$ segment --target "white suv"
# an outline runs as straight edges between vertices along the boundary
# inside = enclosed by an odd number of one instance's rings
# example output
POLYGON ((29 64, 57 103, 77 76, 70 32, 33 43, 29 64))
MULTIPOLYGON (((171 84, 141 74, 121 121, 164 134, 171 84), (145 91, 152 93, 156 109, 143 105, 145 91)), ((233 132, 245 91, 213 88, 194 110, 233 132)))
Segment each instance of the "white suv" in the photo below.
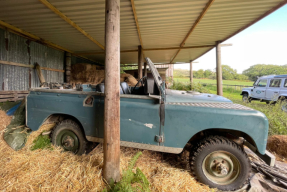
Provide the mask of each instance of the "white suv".
POLYGON ((254 82, 253 87, 243 88, 242 91, 241 95, 243 95, 242 99, 245 103, 246 102, 253 100, 259 100, 263 102, 269 103, 270 101, 275 102, 279 100, 280 99, 287 99, 287 75, 270 75, 268 76, 263 76, 259 78, 254 82))

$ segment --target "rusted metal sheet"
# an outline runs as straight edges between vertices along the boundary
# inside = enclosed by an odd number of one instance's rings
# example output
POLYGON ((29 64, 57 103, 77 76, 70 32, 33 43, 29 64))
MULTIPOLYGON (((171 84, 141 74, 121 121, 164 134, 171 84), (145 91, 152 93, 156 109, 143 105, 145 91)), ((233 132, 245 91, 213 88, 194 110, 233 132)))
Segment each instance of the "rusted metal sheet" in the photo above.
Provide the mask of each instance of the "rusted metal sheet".
MULTIPOLYGON (((32 41, 30 41, 25 38, 15 34, 9 32, 3 29, 0 29, 0 60, 31 65, 38 63, 43 67, 63 70, 64 62, 64 52, 57 50, 51 48, 32 41)), ((40 85, 37 74, 34 69, 30 69, 25 67, 6 65, 0 64, 0 90, 26 90, 30 87, 37 87, 40 85)), ((44 76, 47 81, 58 82, 62 83, 64 80, 64 76, 62 72, 50 71, 42 70, 44 76)))

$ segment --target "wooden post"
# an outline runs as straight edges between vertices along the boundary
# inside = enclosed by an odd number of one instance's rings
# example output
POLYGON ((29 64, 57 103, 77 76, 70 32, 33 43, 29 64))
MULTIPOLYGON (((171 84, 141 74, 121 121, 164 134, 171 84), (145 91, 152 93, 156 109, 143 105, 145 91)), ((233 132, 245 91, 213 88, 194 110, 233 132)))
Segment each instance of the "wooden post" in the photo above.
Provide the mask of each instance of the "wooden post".
POLYGON ((148 77, 147 76, 147 64, 148 63, 144 62, 144 76, 148 77))
POLYGON ((192 64, 192 60, 190 60, 190 81, 191 87, 192 89, 193 81, 193 75, 192 64))
POLYGON ((138 47, 138 79, 141 79, 142 77, 142 73, 143 59, 142 47, 140 44, 138 47))
POLYGON ((105 180, 109 183, 113 182, 111 181, 118 182, 120 179, 120 0, 105 0, 105 50, 106 54, 105 59, 105 92, 104 115, 104 160, 103 175, 105 180))
POLYGON ((66 83, 70 83, 71 77, 71 53, 67 52, 65 52, 66 54, 65 53, 66 58, 65 69, 65 77, 66 83))
POLYGON ((221 49, 220 45, 221 41, 217 41, 216 44, 216 66, 217 82, 217 95, 223 96, 222 81, 222 75, 221 58, 221 49))

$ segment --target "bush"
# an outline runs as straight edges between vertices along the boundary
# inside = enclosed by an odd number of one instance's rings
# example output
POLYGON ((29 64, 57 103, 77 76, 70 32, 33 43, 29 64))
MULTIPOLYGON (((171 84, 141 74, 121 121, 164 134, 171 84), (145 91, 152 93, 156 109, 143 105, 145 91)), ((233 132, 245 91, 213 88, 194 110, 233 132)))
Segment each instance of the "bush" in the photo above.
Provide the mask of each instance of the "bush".
POLYGON ((193 83, 191 87, 191 84, 186 82, 181 82, 173 81, 173 83, 171 87, 169 88, 174 90, 178 90, 191 91, 189 90, 197 91, 201 93, 210 93, 208 89, 206 89, 204 85, 199 82, 197 83, 193 83))

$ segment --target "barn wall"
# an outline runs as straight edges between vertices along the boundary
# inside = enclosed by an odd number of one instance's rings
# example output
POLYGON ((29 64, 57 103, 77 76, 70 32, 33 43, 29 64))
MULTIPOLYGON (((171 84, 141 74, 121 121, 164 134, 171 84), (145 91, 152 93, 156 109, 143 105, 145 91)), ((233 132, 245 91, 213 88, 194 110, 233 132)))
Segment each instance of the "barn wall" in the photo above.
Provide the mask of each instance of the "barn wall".
POLYGON ((173 77, 173 73, 174 65, 173 64, 163 65, 165 64, 161 65, 156 65, 156 68, 167 68, 166 73, 166 77, 174 78, 173 77))
MULTIPOLYGON (((41 44, 27 39, 23 37, 7 31, 7 30, 0 28, 0 90, 28 90, 30 84, 32 88, 34 87, 39 87, 40 83, 35 69, 23 67, 1 64, 1 61, 7 61, 30 65, 37 63, 42 67, 45 67, 55 69, 59 69, 63 70, 65 61, 65 54, 64 52, 41 44)), ((64 82, 64 72, 58 72, 45 70, 41 70, 47 82, 58 82, 60 83, 64 82)), ((87 63, 98 64, 85 59, 74 56, 73 55, 71 59, 72 64, 81 63, 87 63)))
MULTIPOLYGON (((29 40, 25 38, 0 28, 0 60, 14 62, 23 64, 32 65, 37 62, 41 67, 45 67, 57 69, 64 69, 64 52, 43 45, 29 40)), ((0 90, 27 90, 29 87, 29 78, 31 78, 31 87, 38 87, 40 84, 35 69, 23 67, 2 64, 0 63, 0 90), (29 75, 31 72, 31 76, 29 75)), ((64 73, 51 71, 41 70, 47 82, 63 82, 64 78, 64 73)))

